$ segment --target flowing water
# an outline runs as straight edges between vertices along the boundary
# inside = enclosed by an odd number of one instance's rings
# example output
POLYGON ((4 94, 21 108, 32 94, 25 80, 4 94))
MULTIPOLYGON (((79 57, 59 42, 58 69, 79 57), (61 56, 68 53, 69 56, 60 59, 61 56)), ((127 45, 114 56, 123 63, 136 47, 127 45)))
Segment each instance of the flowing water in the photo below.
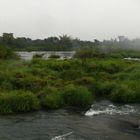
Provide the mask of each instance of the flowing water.
POLYGON ((125 60, 136 61, 140 61, 140 58, 135 58, 127 57, 129 58, 124 58, 125 60))
POLYGON ((59 52, 55 51, 34 51, 30 52, 18 52, 16 53, 20 55, 19 56, 23 59, 27 60, 31 60, 33 56, 33 55, 38 54, 43 54, 43 59, 47 59, 50 58, 48 57, 52 55, 56 55, 60 56, 60 59, 71 59, 75 53, 75 51, 57 51, 59 52))
MULTIPOLYGON (((30 52, 24 51, 20 52, 16 52, 22 59, 27 60, 31 60, 33 57, 33 55, 38 54, 43 54, 43 59, 47 59, 52 55, 56 55, 60 56, 60 58, 58 58, 63 60, 64 59, 70 59, 74 56, 75 52, 76 51, 32 51, 30 52)), ((129 58, 124 58, 125 60, 134 61, 140 61, 140 58, 135 58, 127 57, 129 58)))
POLYGON ((78 111, 74 109, 68 108, 70 109, 65 109, 50 111, 42 111, 25 114, 5 116, 0 116, 0 140, 140 140, 140 104, 130 105, 123 105, 113 104, 108 101, 101 101, 96 103, 87 111, 78 111))

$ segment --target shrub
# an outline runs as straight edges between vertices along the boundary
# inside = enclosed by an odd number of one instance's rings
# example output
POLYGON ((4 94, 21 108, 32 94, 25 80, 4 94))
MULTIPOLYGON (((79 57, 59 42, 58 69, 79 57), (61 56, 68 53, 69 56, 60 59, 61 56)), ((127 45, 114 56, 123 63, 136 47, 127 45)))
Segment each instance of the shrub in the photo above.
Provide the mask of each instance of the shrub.
POLYGON ((13 90, 13 86, 9 81, 7 82, 8 81, 3 81, 0 85, 0 90, 13 90))
POLYGON ((102 83, 98 82, 96 90, 96 96, 100 98, 101 97, 108 97, 108 94, 109 96, 116 87, 118 85, 114 82, 110 82, 106 81, 107 82, 100 82, 102 83))
POLYGON ((104 57, 104 54, 98 50, 96 49, 86 48, 84 48, 79 50, 75 53, 74 57, 77 58, 85 59, 90 58, 100 58, 104 57))
POLYGON ((68 105, 78 107, 85 107, 91 105, 93 103, 94 97, 91 92, 88 91, 87 88, 79 86, 70 85, 66 87, 65 88, 63 92, 63 95, 65 103, 68 105))
POLYGON ((30 92, 18 91, 13 91, 9 93, 0 93, 0 113, 2 114, 6 114, 20 112, 26 112, 39 109, 39 102, 37 98, 31 93, 30 92))
POLYGON ((33 60, 35 58, 43 58, 43 55, 45 54, 34 54, 33 56, 33 60))
POLYGON ((91 77, 87 76, 83 76, 85 77, 82 77, 78 79, 75 80, 75 84, 77 84, 81 86, 83 86, 87 88, 88 88, 88 90, 92 92, 94 95, 97 84, 95 79, 91 77))
POLYGON ((43 79, 39 77, 28 74, 27 74, 23 77, 15 77, 13 81, 12 79, 12 82, 16 89, 17 89, 32 90, 30 91, 34 92, 41 90, 47 83, 47 80, 45 79, 43 79))
POLYGON ((76 82, 77 83, 81 85, 91 85, 95 83, 95 79, 91 77, 85 76, 84 77, 77 79, 76 82))
POLYGON ((0 59, 14 59, 18 58, 18 55, 12 51, 9 47, 5 46, 1 46, 0 44, 0 59))
POLYGON ((113 75, 113 79, 117 80, 121 80, 122 81, 127 79, 128 77, 129 79, 130 74, 126 72, 118 72, 120 73, 115 73, 117 74, 113 75))
POLYGON ((64 104, 63 98, 61 94, 59 93, 53 93, 51 94, 45 95, 42 100, 42 106, 47 109, 57 109, 63 106, 64 104))
POLYGON ((120 61, 107 61, 105 62, 104 62, 99 65, 99 69, 102 71, 107 72, 112 74, 115 73, 122 71, 124 67, 124 63, 123 63, 120 61))
POLYGON ((57 88, 48 86, 46 86, 46 88, 45 86, 41 92, 41 95, 44 96, 49 94, 53 94, 58 93, 58 92, 57 88))
POLYGON ((59 59, 61 57, 58 55, 53 54, 48 57, 49 58, 59 59))
POLYGON ((110 96, 112 100, 112 101, 116 102, 125 103, 136 103, 136 102, 140 103, 140 94, 139 90, 135 89, 137 90, 132 90, 132 89, 127 86, 129 85, 120 85, 122 86, 118 86, 115 88, 110 96))
POLYGON ((64 80, 73 80, 77 78, 80 78, 81 77, 83 73, 82 70, 77 70, 73 69, 75 70, 65 70, 60 73, 60 77, 64 80))

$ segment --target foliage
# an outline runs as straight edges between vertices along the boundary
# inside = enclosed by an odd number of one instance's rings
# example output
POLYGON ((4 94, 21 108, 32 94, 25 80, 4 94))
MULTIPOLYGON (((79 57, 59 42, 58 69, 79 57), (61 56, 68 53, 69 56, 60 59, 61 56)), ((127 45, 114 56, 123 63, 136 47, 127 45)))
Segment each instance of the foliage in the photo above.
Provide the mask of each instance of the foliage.
POLYGON ((29 38, 23 37, 19 37, 15 38, 13 33, 3 33, 2 37, 1 35, 0 38, 0 45, 5 45, 15 50, 22 51, 68 51, 75 50, 79 49, 84 48, 84 49, 83 53, 82 51, 78 53, 76 57, 89 57, 87 58, 100 57, 118 58, 129 57, 139 57, 140 59, 140 39, 135 39, 131 40, 123 36, 119 36, 118 39, 115 39, 100 41, 96 39, 93 40, 95 41, 85 41, 75 38, 73 38, 67 35, 62 35, 58 37, 54 36, 43 39, 39 39, 33 40, 29 38), (91 48, 87 50, 85 48, 91 48), (135 51, 138 50, 139 50, 139 52, 135 51), (83 55, 84 50, 85 52, 83 55), (91 52, 89 51, 90 49, 91 51, 91 52))
MULTIPOLYGON (((134 61, 130 61, 122 59, 98 59, 92 58, 94 59, 87 59, 83 64, 81 59, 61 60, 50 59, 48 60, 38 59, 34 59, 30 61, 16 60, 10 60, 8 59, 4 60, 0 60, 0 88, 1 106, 7 108, 7 113, 13 112, 27 112, 24 109, 18 110, 9 107, 8 104, 16 104, 17 99, 19 107, 21 102, 22 105, 22 97, 24 101, 29 97, 25 96, 25 100, 23 96, 29 94, 30 95, 29 99, 31 103, 31 96, 37 104, 39 100, 43 108, 48 109, 53 109, 60 108, 65 106, 84 107, 92 104, 95 99, 100 98, 104 98, 109 99, 115 102, 128 103, 140 103, 140 83, 140 62, 134 61), (4 105, 2 102, 6 102, 4 105)), ((27 109, 27 111, 31 111, 35 109, 30 105, 30 109, 27 109)), ((6 113, 5 111, 1 111, 1 113, 6 113)))
POLYGON ((33 60, 35 58, 42 58, 44 54, 34 54, 33 56, 33 60))
POLYGON ((19 91, 12 91, 8 93, 0 93, 0 113, 2 114, 6 114, 20 112, 26 112, 34 110, 38 110, 39 108, 39 102, 35 95, 33 95, 33 94, 29 92, 19 91))
POLYGON ((63 106, 64 104, 64 102, 61 94, 57 93, 51 93, 53 94, 49 94, 43 97, 42 102, 42 106, 47 109, 57 109, 63 106))
POLYGON ((77 51, 76 52, 75 56, 73 57, 78 58, 84 59, 91 58, 103 58, 104 56, 105 55, 98 50, 99 49, 87 48, 83 48, 85 49, 80 49, 77 51))
POLYGON ((61 57, 58 55, 53 54, 49 56, 49 58, 53 58, 57 59, 61 57))
POLYGON ((89 92, 87 88, 80 86, 68 85, 70 86, 65 87, 64 91, 63 92, 64 99, 65 103, 71 106, 80 107, 84 107, 88 106, 92 104, 94 100, 94 98, 91 92, 89 92))
POLYGON ((111 99, 116 102, 125 103, 140 103, 140 94, 139 90, 140 92, 140 87, 135 89, 131 88, 127 85, 126 84, 122 84, 122 85, 116 87, 113 91, 111 95, 111 99))
POLYGON ((0 59, 13 59, 18 58, 17 54, 12 51, 9 47, 0 45, 0 59))

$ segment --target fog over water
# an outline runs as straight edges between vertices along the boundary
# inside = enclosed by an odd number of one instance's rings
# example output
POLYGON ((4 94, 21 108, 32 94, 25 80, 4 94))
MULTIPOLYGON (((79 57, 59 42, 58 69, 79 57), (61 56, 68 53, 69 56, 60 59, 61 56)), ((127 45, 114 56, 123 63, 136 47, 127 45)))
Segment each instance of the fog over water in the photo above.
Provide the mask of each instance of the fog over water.
POLYGON ((15 33, 15 36, 24 36, 29 37, 34 39, 39 38, 44 38, 50 36, 66 34, 85 40, 92 40, 97 37, 100 40, 114 38, 120 35, 124 35, 130 38, 140 37, 140 32, 139 28, 140 22, 140 0, 0 0, 0 35, 4 32, 11 32, 15 33))

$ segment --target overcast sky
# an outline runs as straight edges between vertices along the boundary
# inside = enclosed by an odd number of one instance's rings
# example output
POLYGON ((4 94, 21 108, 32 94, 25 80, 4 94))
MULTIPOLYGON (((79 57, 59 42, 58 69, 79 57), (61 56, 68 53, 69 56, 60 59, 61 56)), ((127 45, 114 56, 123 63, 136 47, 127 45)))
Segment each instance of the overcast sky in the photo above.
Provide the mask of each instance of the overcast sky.
POLYGON ((49 36, 56 36, 64 34, 67 34, 73 37, 77 37, 84 40, 92 40, 96 38, 100 40, 114 38, 120 35, 124 35, 130 38, 134 38, 139 37, 140 39, 140 0, 0 0, 0 35, 4 32, 10 32, 14 33, 16 37, 21 36, 29 37, 34 39, 39 38, 45 38, 49 36))

